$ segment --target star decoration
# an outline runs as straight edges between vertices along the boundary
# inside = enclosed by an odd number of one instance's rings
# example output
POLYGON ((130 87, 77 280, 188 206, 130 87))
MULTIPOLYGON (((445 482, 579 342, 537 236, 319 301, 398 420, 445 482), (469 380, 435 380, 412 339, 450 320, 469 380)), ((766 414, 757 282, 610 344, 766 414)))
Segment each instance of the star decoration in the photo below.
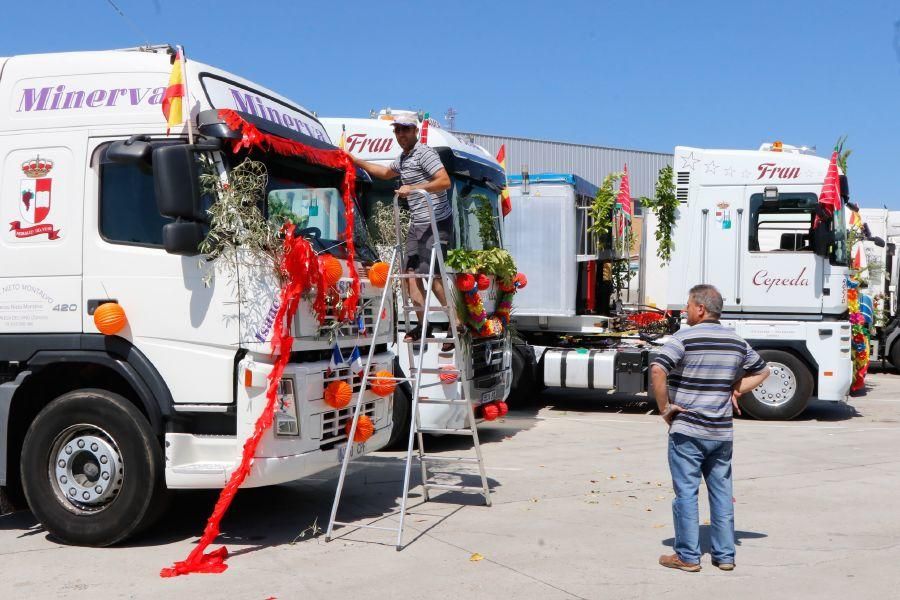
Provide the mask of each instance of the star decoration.
POLYGON ((733 177, 735 169, 732 167, 728 167, 723 169, 723 174, 728 177, 733 177))
POLYGON ((720 167, 713 161, 711 161, 707 163, 704 163, 705 168, 706 168, 705 172, 715 174, 716 170, 720 167))
POLYGON ((687 156, 682 158, 683 163, 682 165, 682 169, 687 169, 693 171, 696 165, 699 161, 699 159, 695 159, 693 151, 687 156))

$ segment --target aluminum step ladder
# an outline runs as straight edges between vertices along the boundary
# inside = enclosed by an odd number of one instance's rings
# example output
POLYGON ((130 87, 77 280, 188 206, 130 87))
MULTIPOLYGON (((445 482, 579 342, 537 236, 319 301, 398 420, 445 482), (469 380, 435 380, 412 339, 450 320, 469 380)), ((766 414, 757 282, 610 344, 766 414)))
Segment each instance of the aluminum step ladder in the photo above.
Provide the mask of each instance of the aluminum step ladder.
POLYGON ((394 218, 397 243, 392 250, 387 279, 373 331, 378 332, 387 299, 393 297, 392 292, 397 281, 401 292, 403 318, 408 332, 412 322, 411 317, 417 309, 423 313, 417 325, 421 327, 421 339, 417 342, 403 343, 409 353, 410 377, 391 377, 396 383, 409 382, 412 388, 409 435, 399 513, 399 523, 396 527, 336 521, 340 501, 352 453, 349 449, 355 434, 373 364, 374 344, 370 347, 360 388, 355 403, 347 450, 344 455, 326 535, 326 542, 332 539, 335 526, 341 526, 391 531, 397 533, 396 550, 403 549, 403 535, 413 460, 419 460, 424 500, 429 501, 431 497, 430 491, 452 491, 482 494, 487 506, 491 505, 490 491, 479 440, 465 361, 459 360, 465 349, 459 327, 460 323, 455 304, 450 296, 453 288, 444 263, 431 195, 425 191, 417 190, 426 197, 434 243, 430 256, 428 274, 403 273, 405 240, 401 235, 398 197, 394 195, 394 218), (434 345, 452 345, 453 367, 458 375, 456 384, 462 390, 462 399, 431 399, 422 396, 422 389, 442 383, 422 384, 422 374, 440 375, 440 369, 423 368, 427 348, 434 345), (422 428, 419 410, 421 404, 465 405, 466 424, 459 428, 422 428), (467 436, 472 438, 475 457, 431 455, 425 453, 424 433, 467 436), (431 482, 428 464, 477 464, 482 486, 471 486, 431 482), (429 312, 442 312, 447 315, 449 328, 446 338, 429 337, 429 312), (405 284, 405 280, 423 280, 425 284, 424 308, 413 306, 405 284), (437 276, 443 283, 447 304, 432 308, 433 284, 437 276))

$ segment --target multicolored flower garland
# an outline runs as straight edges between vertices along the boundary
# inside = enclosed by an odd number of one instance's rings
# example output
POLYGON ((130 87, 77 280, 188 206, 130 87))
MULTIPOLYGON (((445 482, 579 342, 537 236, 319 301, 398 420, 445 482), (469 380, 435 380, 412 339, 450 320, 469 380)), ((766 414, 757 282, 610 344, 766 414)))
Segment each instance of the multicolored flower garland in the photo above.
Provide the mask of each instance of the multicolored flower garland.
POLYGON ((465 318, 467 324, 474 333, 480 337, 487 337, 501 334, 508 325, 512 306, 512 299, 516 292, 527 285, 527 279, 524 274, 518 272, 512 280, 502 280, 498 282, 499 292, 494 315, 488 316, 478 289, 487 289, 489 282, 486 275, 481 273, 476 276, 469 273, 457 274, 456 282, 457 287, 463 295, 463 300, 467 310, 465 318))
POLYGON ((851 338, 853 373, 853 379, 851 385, 851 391, 857 391, 863 389, 870 360, 870 331, 865 318, 860 309, 859 282, 851 278, 848 282, 847 300, 849 315, 849 320, 851 324, 851 338))

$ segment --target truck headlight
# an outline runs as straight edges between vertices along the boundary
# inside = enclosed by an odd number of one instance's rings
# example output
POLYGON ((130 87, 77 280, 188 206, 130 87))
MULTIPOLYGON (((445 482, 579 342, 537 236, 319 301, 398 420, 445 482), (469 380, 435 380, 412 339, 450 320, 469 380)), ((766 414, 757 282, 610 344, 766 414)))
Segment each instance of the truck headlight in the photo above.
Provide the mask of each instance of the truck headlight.
POLYGON ((276 398, 276 403, 274 419, 275 429, 276 436, 300 436, 297 406, 295 399, 294 391, 293 380, 288 378, 282 378, 279 383, 276 398))

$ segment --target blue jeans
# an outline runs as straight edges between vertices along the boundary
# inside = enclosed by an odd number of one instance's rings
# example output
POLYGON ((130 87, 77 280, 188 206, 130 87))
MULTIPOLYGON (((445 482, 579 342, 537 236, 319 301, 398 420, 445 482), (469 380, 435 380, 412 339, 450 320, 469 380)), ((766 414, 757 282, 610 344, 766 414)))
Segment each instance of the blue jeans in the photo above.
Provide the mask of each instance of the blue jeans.
POLYGON ((675 552, 683 562, 694 564, 699 562, 701 555, 699 539, 698 504, 698 492, 701 474, 706 481, 710 507, 710 537, 712 558, 721 563, 734 563, 735 551, 733 496, 731 464, 733 441, 715 441, 696 438, 677 433, 669 435, 668 458, 676 497, 673 501, 673 515, 675 530, 675 552))

